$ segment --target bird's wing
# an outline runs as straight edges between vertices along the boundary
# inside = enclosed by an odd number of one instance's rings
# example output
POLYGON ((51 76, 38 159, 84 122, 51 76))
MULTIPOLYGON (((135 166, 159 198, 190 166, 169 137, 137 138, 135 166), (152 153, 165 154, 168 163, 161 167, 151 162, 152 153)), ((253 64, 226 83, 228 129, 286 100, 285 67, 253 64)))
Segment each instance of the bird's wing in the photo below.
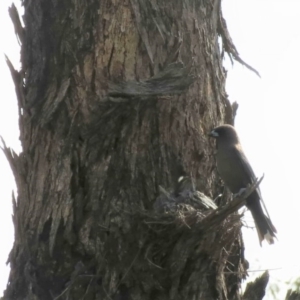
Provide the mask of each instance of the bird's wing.
MULTIPOLYGON (((237 154, 239 167, 242 169, 244 174, 245 174, 245 178, 243 178, 245 181, 245 187, 250 183, 252 183, 257 179, 251 166, 248 161, 248 160, 243 151, 241 147, 238 145, 237 147, 236 145, 236 150, 237 154)), ((266 214, 267 214, 268 218, 271 219, 265 204, 263 200, 259 186, 258 186, 256 190, 256 194, 257 193, 260 200, 261 201, 266 214)))
POLYGON ((242 177, 243 182, 245 185, 245 187, 249 184, 253 183, 256 179, 256 177, 252 168, 248 161, 248 160, 243 151, 243 150, 240 145, 236 145, 235 148, 235 155, 237 159, 237 163, 238 167, 240 170, 240 174, 243 174, 243 179, 242 177))

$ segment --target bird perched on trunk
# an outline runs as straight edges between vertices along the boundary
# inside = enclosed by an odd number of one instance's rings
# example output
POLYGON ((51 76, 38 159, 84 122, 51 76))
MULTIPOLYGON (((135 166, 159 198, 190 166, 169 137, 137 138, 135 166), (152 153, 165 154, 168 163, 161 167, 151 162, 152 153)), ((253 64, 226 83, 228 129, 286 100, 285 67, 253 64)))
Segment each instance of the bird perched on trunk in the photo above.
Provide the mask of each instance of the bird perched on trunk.
MULTIPOLYGON (((255 175, 245 155, 242 148, 236 131, 234 127, 230 125, 222 125, 212 130, 209 135, 210 136, 216 139, 217 150, 216 159, 218 171, 225 184, 230 190, 234 194, 238 193, 241 189, 245 188, 250 184, 254 183, 256 179, 255 175)), ((246 200, 246 205, 251 212, 255 222, 260 244, 265 238, 269 244, 273 244, 274 242, 275 233, 277 232, 269 217, 265 215, 261 205, 262 197, 258 186, 246 200)))

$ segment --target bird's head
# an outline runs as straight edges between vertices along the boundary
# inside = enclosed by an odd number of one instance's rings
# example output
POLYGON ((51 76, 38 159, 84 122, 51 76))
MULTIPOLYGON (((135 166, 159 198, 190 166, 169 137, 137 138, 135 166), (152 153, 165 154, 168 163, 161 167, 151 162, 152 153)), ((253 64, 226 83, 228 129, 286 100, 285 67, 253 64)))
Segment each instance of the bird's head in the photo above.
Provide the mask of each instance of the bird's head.
POLYGON ((234 127, 230 125, 226 124, 224 125, 222 125, 215 128, 209 133, 209 136, 215 138, 217 141, 218 142, 224 141, 229 142, 233 144, 235 144, 239 143, 239 139, 236 131, 234 127))

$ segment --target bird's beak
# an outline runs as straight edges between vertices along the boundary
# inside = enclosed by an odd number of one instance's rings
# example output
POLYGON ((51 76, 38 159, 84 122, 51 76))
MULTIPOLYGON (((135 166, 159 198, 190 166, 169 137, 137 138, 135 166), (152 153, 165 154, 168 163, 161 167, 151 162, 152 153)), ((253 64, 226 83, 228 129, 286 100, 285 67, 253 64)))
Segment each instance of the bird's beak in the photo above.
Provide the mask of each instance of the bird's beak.
POLYGON ((215 138, 219 136, 219 135, 216 131, 212 130, 208 135, 211 137, 215 137, 215 138))

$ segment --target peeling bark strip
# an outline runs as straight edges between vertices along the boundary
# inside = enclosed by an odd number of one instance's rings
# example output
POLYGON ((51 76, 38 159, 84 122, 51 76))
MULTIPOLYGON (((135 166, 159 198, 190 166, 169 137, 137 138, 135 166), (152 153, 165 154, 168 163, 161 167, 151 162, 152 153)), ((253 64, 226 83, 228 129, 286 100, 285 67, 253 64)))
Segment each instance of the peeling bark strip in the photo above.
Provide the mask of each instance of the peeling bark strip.
POLYGON ((265 295, 265 291, 269 280, 269 274, 267 270, 266 272, 264 272, 262 276, 258 277, 254 282, 248 283, 245 291, 243 295, 243 300, 261 300, 263 299, 265 295))
POLYGON ((222 15, 220 15, 218 30, 219 33, 222 38, 223 43, 223 47, 226 53, 228 54, 231 60, 232 64, 234 59, 247 68, 253 72, 259 77, 261 77, 258 71, 245 62, 240 56, 234 44, 233 43, 228 31, 227 27, 226 22, 222 15))
POLYGON ((134 81, 127 82, 123 82, 118 84, 111 84, 109 90, 108 95, 112 97, 133 97, 140 100, 143 100, 143 97, 170 95, 180 94, 184 92, 193 82, 193 78, 191 74, 189 69, 185 67, 180 63, 173 63, 175 64, 168 65, 165 70, 161 71, 155 76, 147 80, 138 82, 134 81))
POLYGON ((223 193, 217 204, 221 208, 229 201, 230 196, 223 188, 216 172, 212 144, 206 135, 217 123, 233 123, 232 109, 225 92, 225 75, 217 42, 218 19, 221 13, 219 1, 179 0, 167 1, 145 0, 63 0, 44 0, 36 1, 24 0, 24 29, 15 28, 22 41, 22 70, 18 73, 8 61, 16 87, 19 106, 22 153, 18 156, 4 145, 4 150, 12 167, 18 187, 18 198, 14 202, 15 243, 9 258, 11 272, 4 298, 9 300, 38 299, 133 299, 166 299, 229 300, 240 299, 239 286, 245 273, 239 216, 235 214, 216 223, 214 231, 197 230, 197 220, 205 215, 206 208, 192 205, 189 212, 192 217, 187 219, 186 206, 170 215, 153 212, 153 205, 161 187, 175 187, 179 175, 190 174, 195 180, 195 188, 212 199, 223 193))

